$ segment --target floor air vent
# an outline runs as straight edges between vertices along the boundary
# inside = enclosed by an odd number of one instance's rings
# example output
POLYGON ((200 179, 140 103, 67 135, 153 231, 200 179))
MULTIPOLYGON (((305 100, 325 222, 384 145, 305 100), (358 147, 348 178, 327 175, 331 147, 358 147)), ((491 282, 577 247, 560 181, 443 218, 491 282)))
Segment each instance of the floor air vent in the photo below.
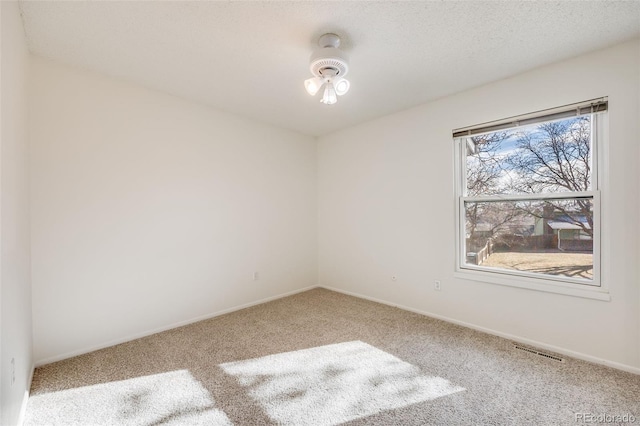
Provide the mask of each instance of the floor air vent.
POLYGON ((514 345, 515 349, 523 351, 543 357, 556 361, 560 362, 564 362, 564 359, 554 355, 549 354, 530 348, 518 345, 514 345))

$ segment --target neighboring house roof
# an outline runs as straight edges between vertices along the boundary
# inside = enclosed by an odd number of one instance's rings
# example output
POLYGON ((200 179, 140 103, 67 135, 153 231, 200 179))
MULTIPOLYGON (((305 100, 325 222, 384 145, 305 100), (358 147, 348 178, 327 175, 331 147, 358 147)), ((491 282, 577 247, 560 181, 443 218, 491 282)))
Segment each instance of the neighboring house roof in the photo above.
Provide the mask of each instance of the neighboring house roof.
MULTIPOLYGON (((575 224, 576 223, 571 223, 560 221, 549 221, 548 224, 553 230, 577 230, 584 229, 583 227, 575 224)), ((583 223, 584 227, 588 229, 590 229, 590 225, 587 223, 583 223)))

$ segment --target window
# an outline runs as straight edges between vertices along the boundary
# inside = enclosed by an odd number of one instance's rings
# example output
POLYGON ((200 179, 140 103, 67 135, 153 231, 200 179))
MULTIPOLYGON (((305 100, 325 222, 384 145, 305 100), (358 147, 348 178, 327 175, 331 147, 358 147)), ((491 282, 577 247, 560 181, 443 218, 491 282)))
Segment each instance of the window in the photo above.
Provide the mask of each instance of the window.
POLYGON ((473 279, 549 291, 549 286, 581 290, 597 290, 601 288, 599 273, 600 239, 600 211, 597 149, 603 142, 603 124, 608 106, 608 99, 599 99, 555 109, 454 131, 453 136, 456 144, 457 202, 457 272, 473 275, 473 279))

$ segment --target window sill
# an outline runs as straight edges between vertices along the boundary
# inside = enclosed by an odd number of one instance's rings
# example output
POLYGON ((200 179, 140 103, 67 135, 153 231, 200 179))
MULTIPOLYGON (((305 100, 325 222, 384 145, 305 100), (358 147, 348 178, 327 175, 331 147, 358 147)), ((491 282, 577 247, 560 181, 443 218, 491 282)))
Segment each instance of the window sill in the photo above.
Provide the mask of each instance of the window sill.
POLYGON ((485 283, 494 284, 531 290, 577 297, 606 301, 612 300, 608 290, 601 287, 577 284, 546 282, 540 279, 531 279, 503 274, 484 271, 460 270, 453 273, 455 278, 485 283))

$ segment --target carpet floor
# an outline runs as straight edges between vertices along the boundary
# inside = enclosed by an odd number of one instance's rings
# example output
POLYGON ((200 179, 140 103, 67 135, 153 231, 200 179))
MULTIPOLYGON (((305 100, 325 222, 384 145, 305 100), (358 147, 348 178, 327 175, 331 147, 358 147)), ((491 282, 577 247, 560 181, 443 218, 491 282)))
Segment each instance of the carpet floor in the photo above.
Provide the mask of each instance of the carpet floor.
POLYGON ((569 358, 559 361, 516 349, 511 341, 392 307, 322 289, 313 290, 37 368, 35 372, 24 425, 337 425, 570 425, 601 422, 609 424, 640 423, 640 376, 569 358))

